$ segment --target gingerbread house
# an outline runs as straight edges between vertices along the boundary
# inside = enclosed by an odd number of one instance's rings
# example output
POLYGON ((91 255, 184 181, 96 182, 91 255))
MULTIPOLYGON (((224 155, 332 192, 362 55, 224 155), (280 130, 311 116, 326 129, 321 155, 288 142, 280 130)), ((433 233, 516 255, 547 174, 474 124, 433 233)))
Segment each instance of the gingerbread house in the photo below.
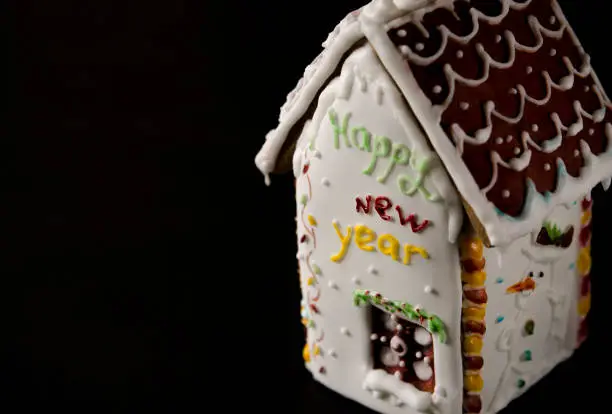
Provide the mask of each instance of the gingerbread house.
POLYGON ((493 413, 502 409, 574 352, 584 338, 590 298, 591 189, 600 182, 607 188, 612 174, 612 105, 592 69, 589 60, 555 0, 375 0, 344 18, 325 42, 323 52, 311 64, 281 110, 278 128, 270 132, 255 162, 269 183, 269 173, 293 170, 296 180, 298 258, 303 296, 302 318, 306 331, 305 360, 316 381, 380 413, 493 413))

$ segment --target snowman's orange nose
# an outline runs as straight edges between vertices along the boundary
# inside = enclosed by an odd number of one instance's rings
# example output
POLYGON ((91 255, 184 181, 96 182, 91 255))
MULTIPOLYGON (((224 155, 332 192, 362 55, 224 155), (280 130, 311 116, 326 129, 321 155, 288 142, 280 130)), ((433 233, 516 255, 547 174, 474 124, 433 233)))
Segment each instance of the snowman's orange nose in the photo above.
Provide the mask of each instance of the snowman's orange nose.
POLYGON ((525 291, 531 291, 535 289, 536 285, 535 281, 530 277, 525 277, 520 281, 510 286, 506 289, 506 293, 519 293, 525 291))

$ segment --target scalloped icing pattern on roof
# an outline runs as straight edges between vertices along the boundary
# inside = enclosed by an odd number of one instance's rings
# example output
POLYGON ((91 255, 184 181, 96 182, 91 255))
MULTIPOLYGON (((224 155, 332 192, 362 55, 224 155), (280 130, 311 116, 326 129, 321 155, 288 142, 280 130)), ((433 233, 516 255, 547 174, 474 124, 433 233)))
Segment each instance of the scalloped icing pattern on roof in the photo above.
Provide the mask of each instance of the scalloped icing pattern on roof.
POLYGON ((525 216, 530 188, 545 197, 561 190, 559 173, 578 179, 589 161, 581 147, 586 143, 592 155, 597 156, 609 149, 607 131, 612 120, 605 93, 591 70, 589 61, 555 2, 502 0, 498 2, 475 0, 470 2, 456 1, 448 7, 435 7, 413 13, 407 23, 393 26, 388 35, 409 66, 416 81, 431 104, 431 110, 438 119, 441 128, 452 142, 486 198, 503 214, 519 219, 525 216), (514 161, 526 158, 529 154, 529 163, 514 161))

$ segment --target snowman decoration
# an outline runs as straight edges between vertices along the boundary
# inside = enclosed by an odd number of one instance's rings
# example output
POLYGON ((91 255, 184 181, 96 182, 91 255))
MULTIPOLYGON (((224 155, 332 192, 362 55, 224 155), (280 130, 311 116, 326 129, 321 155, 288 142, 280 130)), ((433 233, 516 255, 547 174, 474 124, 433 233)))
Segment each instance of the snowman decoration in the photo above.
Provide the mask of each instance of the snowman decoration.
POLYGON ((537 258, 528 250, 522 248, 522 254, 530 261, 520 279, 506 288, 506 294, 513 295, 517 311, 514 318, 514 323, 502 332, 497 343, 497 350, 507 353, 508 361, 489 407, 489 411, 498 411, 510 400, 525 391, 529 385, 554 363, 554 359, 563 346, 567 326, 563 317, 567 311, 568 301, 563 289, 558 289, 553 273, 553 266, 561 257, 562 251, 544 249, 537 258))

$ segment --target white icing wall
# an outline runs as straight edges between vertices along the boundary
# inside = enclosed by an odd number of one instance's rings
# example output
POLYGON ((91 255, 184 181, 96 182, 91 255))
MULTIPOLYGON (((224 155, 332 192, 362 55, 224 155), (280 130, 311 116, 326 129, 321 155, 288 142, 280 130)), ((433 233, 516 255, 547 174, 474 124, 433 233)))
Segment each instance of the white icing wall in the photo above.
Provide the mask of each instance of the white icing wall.
POLYGON ((484 381, 484 388, 481 394, 483 401, 483 412, 496 412, 503 408, 513 399, 525 392, 534 383, 545 375, 557 364, 571 355, 576 344, 577 328, 577 315, 576 311, 579 281, 575 263, 578 256, 581 209, 579 200, 576 204, 558 206, 547 219, 557 224, 564 230, 570 225, 574 227, 573 242, 566 250, 558 247, 540 247, 534 244, 539 228, 532 234, 520 238, 504 249, 494 248, 485 250, 487 278, 486 285, 488 300, 486 319, 487 330, 483 350, 484 366, 481 374, 484 381), (536 287, 530 295, 510 294, 506 293, 507 288, 529 274, 533 272, 536 287), (535 322, 533 335, 526 335, 523 330, 525 322, 530 319, 535 322), (531 361, 520 360, 526 350, 531 352, 531 361), (519 389, 519 381, 525 381, 524 386, 519 389), (543 272, 543 277, 539 278, 539 272, 543 272))
POLYGON ((434 358, 437 391, 432 412, 461 413, 462 389, 462 369, 460 331, 461 287, 457 245, 449 243, 449 232, 461 225, 456 215, 452 216, 448 203, 457 202, 456 193, 448 191, 448 180, 440 167, 425 178, 424 187, 434 194, 442 194, 445 200, 430 202, 419 191, 412 196, 402 195, 397 184, 398 174, 416 175, 409 165, 397 165, 384 184, 377 180, 389 163, 389 159, 380 159, 372 177, 361 173, 370 163, 373 154, 353 147, 348 149, 341 138, 339 150, 334 147, 334 129, 328 117, 328 109, 333 108, 341 122, 346 114, 351 114, 349 131, 353 127, 365 127, 375 136, 386 136, 396 143, 402 143, 415 152, 426 153, 424 139, 407 112, 403 115, 396 110, 403 107, 395 88, 368 47, 354 53, 345 65, 340 79, 334 80, 320 97, 318 109, 299 142, 294 160, 297 183, 299 261, 304 295, 319 296, 316 305, 319 314, 310 310, 314 324, 309 330, 308 339, 310 344, 319 343, 322 355, 310 355, 312 361, 307 364, 316 379, 330 388, 375 410, 385 413, 417 413, 410 405, 396 406, 390 401, 382 400, 363 388, 364 378, 372 370, 369 312, 368 307, 358 308, 353 304, 353 290, 366 289, 377 291, 389 299, 408 302, 440 317, 447 327, 448 341, 443 345, 434 334, 434 358), (400 248, 400 262, 377 251, 363 251, 356 246, 354 225, 365 225, 380 235, 391 234, 401 242, 425 248, 431 257, 427 260, 415 253, 409 265, 401 263, 405 253, 400 248), (364 200, 367 195, 388 197, 393 203, 401 206, 405 215, 416 212, 419 221, 430 220, 432 224, 420 233, 414 233, 409 225, 401 226, 393 209, 387 212, 395 218, 393 222, 383 221, 374 210, 368 215, 356 212, 356 197, 361 196, 364 200), (345 236, 349 226, 353 227, 351 242, 342 261, 334 262, 329 258, 341 251, 341 242, 333 226, 335 221, 345 236), (312 270, 318 282, 319 295, 308 282, 312 270), (313 149, 308 146, 310 137, 316 137, 313 149), (315 231, 316 249, 310 232, 315 231), (308 164, 307 174, 302 173, 308 164))

